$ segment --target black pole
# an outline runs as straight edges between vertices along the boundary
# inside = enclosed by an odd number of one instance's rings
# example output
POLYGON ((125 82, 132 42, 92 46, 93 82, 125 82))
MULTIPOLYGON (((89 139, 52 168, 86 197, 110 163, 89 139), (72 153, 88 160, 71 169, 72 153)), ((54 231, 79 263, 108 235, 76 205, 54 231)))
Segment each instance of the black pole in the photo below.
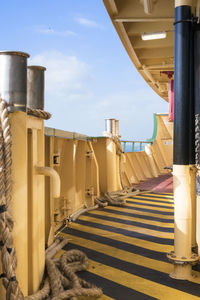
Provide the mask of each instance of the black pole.
POLYGON ((174 98, 174 165, 189 165, 190 163, 189 145, 190 141, 190 120, 189 116, 190 104, 190 69, 191 29, 191 7, 186 5, 182 6, 175 7, 175 78, 174 85, 175 83, 174 98))
POLYGON ((195 101, 195 115, 200 115, 200 30, 196 30, 194 34, 194 83, 195 101))
POLYGON ((194 165, 195 163, 195 105, 194 86, 194 33, 191 27, 190 40, 190 74, 190 82, 189 91, 190 95, 189 100, 189 163, 190 165, 194 165))
POLYGON ((196 28, 198 29, 194 32, 194 87, 195 107, 195 160, 197 169, 197 173, 196 177, 197 181, 197 195, 200 196, 200 28, 196 28))

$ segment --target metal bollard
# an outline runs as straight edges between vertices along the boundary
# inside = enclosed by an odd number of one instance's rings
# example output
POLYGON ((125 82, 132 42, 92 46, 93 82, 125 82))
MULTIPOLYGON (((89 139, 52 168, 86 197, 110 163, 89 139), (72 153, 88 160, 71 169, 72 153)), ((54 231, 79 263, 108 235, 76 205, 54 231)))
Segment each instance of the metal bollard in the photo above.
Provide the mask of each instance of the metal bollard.
POLYGON ((116 133, 115 126, 115 119, 111 118, 112 119, 105 119, 105 132, 106 132, 112 135, 112 136, 116 134, 115 131, 116 133))
POLYGON ((2 99, 6 101, 10 107, 10 111, 14 112, 15 111, 26 111, 27 95, 27 59, 29 56, 29 54, 23 52, 15 51, 0 51, 0 95, 2 99))
POLYGON ((45 84, 44 73, 46 69, 45 67, 39 66, 28 66, 27 71, 27 107, 29 107, 33 109, 39 109, 44 110, 44 88, 45 84))

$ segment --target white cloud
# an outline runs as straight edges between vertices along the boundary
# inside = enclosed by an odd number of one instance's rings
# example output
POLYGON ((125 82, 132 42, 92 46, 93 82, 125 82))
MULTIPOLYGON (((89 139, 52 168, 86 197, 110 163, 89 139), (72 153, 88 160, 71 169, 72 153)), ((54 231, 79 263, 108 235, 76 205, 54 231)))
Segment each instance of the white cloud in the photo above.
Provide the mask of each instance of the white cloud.
POLYGON ((87 64, 79 59, 75 56, 69 56, 57 51, 47 51, 49 52, 44 52, 35 56, 31 59, 30 63, 36 65, 34 64, 45 66, 47 69, 45 76, 46 76, 46 94, 49 101, 53 102, 68 101, 76 99, 82 100, 87 94, 88 96, 87 83, 91 78, 91 67, 87 64))
POLYGON ((35 27, 34 30, 39 33, 42 34, 57 36, 63 37, 74 36, 76 35, 76 33, 70 30, 62 30, 64 31, 55 30, 49 27, 35 27))
POLYGON ((151 137, 153 130, 153 113, 167 111, 168 107, 167 103, 155 94, 150 88, 143 85, 135 87, 131 84, 128 88, 117 89, 115 85, 110 84, 108 89, 105 83, 105 77, 100 78, 95 76, 95 67, 93 68, 75 56, 69 56, 57 51, 52 51, 39 54, 32 58, 30 64, 38 64, 47 67, 46 76, 46 88, 45 109, 52 113, 53 117, 46 123, 47 126, 69 131, 74 131, 93 136, 101 135, 104 129, 104 118, 115 118, 120 120, 120 129, 123 139, 130 139, 143 140, 151 137))
POLYGON ((79 17, 81 18, 76 18, 76 21, 80 24, 87 27, 99 28, 103 29, 104 27, 100 24, 99 24, 96 22, 92 20, 85 18, 79 17))

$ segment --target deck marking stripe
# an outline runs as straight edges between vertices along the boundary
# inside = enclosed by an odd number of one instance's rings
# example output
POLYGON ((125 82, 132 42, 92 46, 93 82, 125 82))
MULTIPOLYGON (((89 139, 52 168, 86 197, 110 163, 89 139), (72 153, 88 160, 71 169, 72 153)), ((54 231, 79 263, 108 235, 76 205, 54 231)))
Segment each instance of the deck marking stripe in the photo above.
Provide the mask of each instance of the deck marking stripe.
POLYGON ((158 222, 163 222, 161 223, 166 224, 169 225, 166 223, 174 224, 174 220, 172 219, 166 219, 152 216, 148 215, 141 214, 135 213, 126 212, 125 209, 121 210, 117 210, 115 206, 114 208, 113 206, 111 207, 107 207, 103 209, 100 210, 103 212, 108 212, 108 211, 112 213, 113 214, 121 215, 124 216, 137 218, 141 219, 150 220, 158 222))
MULTIPOLYGON (((150 229, 142 228, 137 226, 125 224, 124 223, 122 224, 117 222, 106 220, 104 219, 103 225, 105 225, 121 229, 129 231, 134 232, 137 234, 141 234, 150 236, 163 239, 167 240, 174 239, 174 234, 169 232, 160 232, 150 229)), ((87 222, 101 223, 103 223, 99 221, 99 219, 94 216, 88 214, 88 217, 86 214, 79 217, 79 220, 83 220, 87 222)))
POLYGON ((159 201, 151 199, 144 198, 128 197, 127 200, 127 202, 132 203, 140 203, 151 204, 155 206, 162 207, 169 208, 174 207, 174 203, 170 203, 162 201, 159 201))
POLYGON ((161 261, 157 260, 124 250, 119 249, 112 246, 89 240, 79 236, 73 236, 66 232, 62 234, 69 239, 70 239, 70 243, 74 244, 79 245, 88 249, 97 251, 98 253, 105 254, 112 257, 123 261, 126 262, 134 264, 140 267, 144 267, 153 270, 166 273, 168 274, 172 272, 173 270, 173 265, 168 262, 161 261))
POLYGON ((131 196, 130 198, 134 198, 139 199, 137 198, 142 199, 143 199, 147 200, 145 199, 153 200, 158 202, 165 203, 174 204, 174 199, 172 198, 170 199, 166 198, 156 197, 149 195, 142 196, 140 195, 133 195, 135 196, 131 196))
MULTIPOLYGON (((89 258, 95 258, 96 263, 99 263, 115 269, 112 272, 112 276, 110 273, 110 278, 113 278, 115 275, 120 277, 124 281, 125 272, 127 275, 127 280, 132 287, 133 285, 135 290, 139 290, 137 285, 141 285, 142 281, 146 278, 146 285, 151 287, 149 292, 145 292, 145 287, 143 281, 142 288, 142 292, 157 297, 156 290, 156 283, 159 284, 160 296, 162 295, 162 297, 158 297, 160 299, 165 299, 163 296, 164 289, 169 296, 170 290, 173 294, 174 298, 165 298, 168 299, 178 299, 178 295, 181 291, 199 297, 200 293, 199 284, 187 281, 180 281, 170 278, 168 274, 158 271, 147 268, 131 263, 123 261, 102 253, 71 243, 66 246, 65 251, 69 248, 73 249, 76 248, 86 253, 89 258), (136 285, 131 279, 131 275, 136 275, 133 277, 139 279, 136 285), (152 290, 153 283, 155 284, 154 288, 152 290), (154 295, 148 293, 151 291, 154 295), (116 270, 116 265, 118 267, 116 270)), ((107 274, 107 270, 105 270, 105 266, 102 266, 106 276, 107 274)))
MULTIPOLYGON (((79 276, 86 280, 87 281, 92 283, 100 287, 103 287, 103 292, 107 295, 115 298, 108 298, 110 297, 105 298, 101 297, 97 299, 101 300, 105 299, 122 300, 131 300, 135 299, 140 300, 152 300, 157 299, 157 298, 149 296, 135 290, 131 289, 131 288, 115 282, 111 281, 112 277, 106 279, 102 276, 96 275, 98 274, 93 273, 93 269, 97 267, 96 264, 94 265, 92 261, 90 261, 90 265, 89 269, 90 271, 83 272, 79 272, 79 276)), ((86 300, 86 298, 83 299, 86 300)))
POLYGON ((146 194, 141 195, 137 195, 135 196, 144 197, 153 197, 155 199, 162 199, 164 201, 166 198, 166 201, 172 201, 174 200, 174 196, 170 196, 166 195, 165 197, 165 195, 153 194, 148 193, 146 194))
POLYGON ((103 209, 99 209, 97 210, 93 210, 89 212, 90 214, 94 215, 98 214, 99 215, 113 217, 115 218, 120 217, 121 220, 126 220, 138 222, 140 223, 152 225, 161 227, 161 229, 164 228, 174 228, 174 224, 172 223, 167 222, 167 223, 157 221, 147 220, 143 218, 141 217, 143 216, 139 216, 139 219, 136 215, 136 217, 130 216, 126 214, 127 215, 120 214, 120 216, 119 216, 115 213, 110 212, 112 211, 107 211, 106 209, 102 210, 103 209))
POLYGON ((159 210, 164 211, 173 211, 174 209, 174 207, 167 206, 148 203, 145 203, 145 201, 137 201, 131 200, 133 201, 129 200, 126 200, 126 202, 127 204, 132 206, 132 205, 136 206, 134 205, 140 205, 145 206, 149 208, 150 207, 152 207, 156 209, 159 208, 159 210))
POLYGON ((163 215, 172 216, 175 214, 172 212, 162 211, 150 209, 148 207, 148 209, 135 206, 134 207, 126 205, 125 208, 131 210, 135 210, 143 212, 152 213, 159 215, 163 215))
POLYGON ((133 237, 144 240, 151 241, 151 242, 166 245, 173 245, 173 239, 161 238, 156 236, 152 236, 145 234, 140 233, 129 230, 124 230, 126 229, 119 228, 116 226, 111 226, 103 224, 101 224, 91 221, 92 220, 88 221, 82 219, 78 219, 77 222, 79 224, 85 225, 101 229, 117 233, 132 237, 133 237))
POLYGON ((82 224, 81 227, 79 224, 75 223, 73 223, 73 228, 79 230, 81 230, 83 232, 89 232, 98 235, 102 237, 107 237, 115 240, 120 242, 120 241, 149 250, 163 252, 163 253, 167 253, 175 249, 174 248, 172 245, 166 245, 155 243, 148 241, 136 238, 137 237, 124 236, 126 235, 116 233, 112 231, 109 231, 92 227, 87 226, 82 224))
POLYGON ((114 217, 103 215, 96 213, 97 212, 93 213, 88 212, 83 215, 88 216, 96 216, 94 217, 98 219, 105 220, 120 223, 133 226, 137 226, 137 227, 149 229, 161 232, 168 232, 173 233, 174 231, 174 229, 172 228, 168 228, 162 227, 158 225, 145 224, 141 222, 134 221, 122 219, 114 217))
MULTIPOLYGON (((147 216, 146 215, 159 218, 166 219, 164 220, 169 219, 174 220, 174 215, 163 215, 159 213, 154 213, 148 210, 148 211, 145 212, 149 214, 144 214, 144 211, 139 209, 136 209, 124 206, 123 208, 123 212, 125 212, 137 214, 139 215, 139 214, 143 216, 143 215, 147 216)), ((122 211, 122 207, 112 206, 107 206, 106 209, 110 210, 110 209, 114 210, 113 209, 117 211, 118 209, 118 211, 122 211)))
POLYGON ((135 203, 126 203, 126 208, 132 207, 135 208, 142 208, 142 209, 144 208, 149 210, 150 211, 155 211, 155 210, 159 213, 161 212, 164 213, 162 212, 166 213, 170 213, 172 216, 173 214, 174 209, 172 208, 165 208, 161 207, 161 208, 157 206, 156 207, 149 204, 135 203), (141 207, 142 206, 144 207, 141 207))
POLYGON ((107 245, 115 248, 142 256, 156 260, 169 263, 168 262, 168 261, 166 253, 155 251, 137 246, 129 243, 116 240, 109 237, 97 235, 89 232, 81 231, 81 228, 77 229, 71 228, 65 228, 63 232, 65 234, 73 235, 72 236, 72 241, 74 236, 89 240, 87 242, 91 241, 107 245))

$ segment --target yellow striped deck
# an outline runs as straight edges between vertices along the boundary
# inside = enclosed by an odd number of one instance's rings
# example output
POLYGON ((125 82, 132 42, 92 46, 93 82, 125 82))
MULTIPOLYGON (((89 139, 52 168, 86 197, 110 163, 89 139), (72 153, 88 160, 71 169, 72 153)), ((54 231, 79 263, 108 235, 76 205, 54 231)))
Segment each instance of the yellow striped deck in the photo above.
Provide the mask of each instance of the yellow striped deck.
POLYGON ((98 209, 87 213, 79 217, 79 219, 69 227, 65 228, 61 234, 67 237, 69 242, 64 250, 76 248, 86 253, 90 261, 89 271, 81 272, 80 276, 102 288, 104 293, 100 300, 113 299, 119 300, 174 299, 198 299, 200 296, 200 272, 194 271, 196 277, 190 281, 178 281, 170 278, 168 274, 172 271, 173 267, 167 260, 166 253, 173 249, 174 228, 173 219, 173 195, 169 193, 163 194, 146 193, 127 199, 127 205, 124 207, 109 206, 103 209, 98 209))

